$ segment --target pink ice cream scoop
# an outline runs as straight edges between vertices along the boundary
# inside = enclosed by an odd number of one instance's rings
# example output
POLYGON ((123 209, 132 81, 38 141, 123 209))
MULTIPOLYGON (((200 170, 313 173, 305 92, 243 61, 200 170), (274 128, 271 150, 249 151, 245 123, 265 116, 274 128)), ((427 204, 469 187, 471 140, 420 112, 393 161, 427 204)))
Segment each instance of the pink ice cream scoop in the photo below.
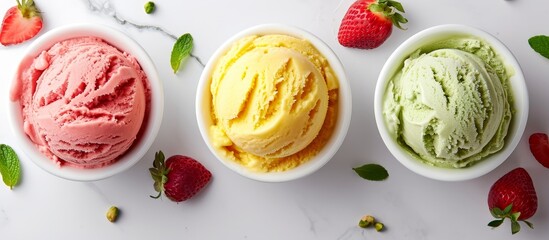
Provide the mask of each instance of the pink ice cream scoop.
POLYGON ((60 165, 66 164, 83 168, 98 168, 112 163, 129 149, 139 136, 142 124, 148 111, 150 100, 150 90, 147 78, 136 59, 112 46, 100 38, 90 37, 80 37, 59 42, 35 58, 21 64, 11 94, 12 101, 20 101, 25 132, 42 153, 60 165))

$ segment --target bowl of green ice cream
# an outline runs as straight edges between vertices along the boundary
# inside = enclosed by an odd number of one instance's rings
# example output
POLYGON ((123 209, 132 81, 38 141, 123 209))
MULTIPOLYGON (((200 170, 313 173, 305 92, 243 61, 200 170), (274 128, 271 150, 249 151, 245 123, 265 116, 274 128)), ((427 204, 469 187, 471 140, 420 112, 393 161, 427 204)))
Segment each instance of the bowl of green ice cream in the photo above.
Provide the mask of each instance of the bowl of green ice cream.
POLYGON ((374 103, 376 121, 381 137, 392 155, 406 167, 419 174, 434 179, 448 181, 458 181, 472 179, 486 174, 504 162, 515 149, 524 131, 528 115, 528 93, 520 66, 508 48, 496 38, 483 30, 463 25, 440 25, 423 30, 402 43, 391 55, 382 69, 376 86, 374 103))

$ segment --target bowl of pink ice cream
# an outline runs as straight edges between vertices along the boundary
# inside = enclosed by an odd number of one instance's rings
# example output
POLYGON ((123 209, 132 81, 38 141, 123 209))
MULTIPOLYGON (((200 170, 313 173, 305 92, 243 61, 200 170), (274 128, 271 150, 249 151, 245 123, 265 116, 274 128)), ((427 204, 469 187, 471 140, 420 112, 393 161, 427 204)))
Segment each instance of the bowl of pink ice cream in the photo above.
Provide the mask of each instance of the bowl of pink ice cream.
POLYGON ((29 46, 16 71, 10 91, 9 119, 15 136, 27 157, 44 170, 62 178, 79 181, 91 181, 107 178, 128 169, 139 161, 146 153, 156 137, 161 123, 163 111, 163 95, 162 86, 152 60, 140 45, 124 33, 104 25, 76 24, 56 28, 44 34, 29 46))

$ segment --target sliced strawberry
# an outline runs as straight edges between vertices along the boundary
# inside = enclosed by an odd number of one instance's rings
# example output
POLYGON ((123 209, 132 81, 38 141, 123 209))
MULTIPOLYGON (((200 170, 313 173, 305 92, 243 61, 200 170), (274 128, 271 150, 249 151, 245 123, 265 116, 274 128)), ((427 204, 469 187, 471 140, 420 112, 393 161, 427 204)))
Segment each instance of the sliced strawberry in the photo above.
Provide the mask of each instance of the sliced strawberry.
POLYGON ((529 138, 529 143, 530 149, 536 160, 544 166, 544 167, 549 168, 549 139, 547 134, 543 133, 533 133, 529 138))
POLYGON ((37 35, 42 28, 43 24, 40 13, 33 0, 23 0, 21 1, 17 0, 18 5, 10 8, 5 14, 0 32, 0 43, 6 46, 23 42, 37 35))

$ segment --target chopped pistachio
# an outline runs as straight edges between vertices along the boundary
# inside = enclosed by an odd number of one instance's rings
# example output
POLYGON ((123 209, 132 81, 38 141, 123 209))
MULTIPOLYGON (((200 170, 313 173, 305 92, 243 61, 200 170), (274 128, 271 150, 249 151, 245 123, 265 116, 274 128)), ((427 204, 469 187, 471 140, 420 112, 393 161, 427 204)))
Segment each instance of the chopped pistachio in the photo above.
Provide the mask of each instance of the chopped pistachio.
POLYGON ((365 228, 373 224, 375 221, 374 217, 370 215, 364 215, 359 222, 358 226, 362 228, 365 228))
POLYGON ((384 228, 384 224, 379 222, 376 222, 374 225, 374 226, 376 230, 377 231, 379 232, 383 230, 384 228))
POLYGON ((154 12, 155 8, 155 3, 151 1, 147 2, 144 6, 145 12, 148 14, 152 14, 150 13, 154 12))
POLYGON ((108 210, 106 214, 106 218, 111 222, 115 222, 117 220, 119 213, 119 209, 115 206, 111 206, 108 210))

